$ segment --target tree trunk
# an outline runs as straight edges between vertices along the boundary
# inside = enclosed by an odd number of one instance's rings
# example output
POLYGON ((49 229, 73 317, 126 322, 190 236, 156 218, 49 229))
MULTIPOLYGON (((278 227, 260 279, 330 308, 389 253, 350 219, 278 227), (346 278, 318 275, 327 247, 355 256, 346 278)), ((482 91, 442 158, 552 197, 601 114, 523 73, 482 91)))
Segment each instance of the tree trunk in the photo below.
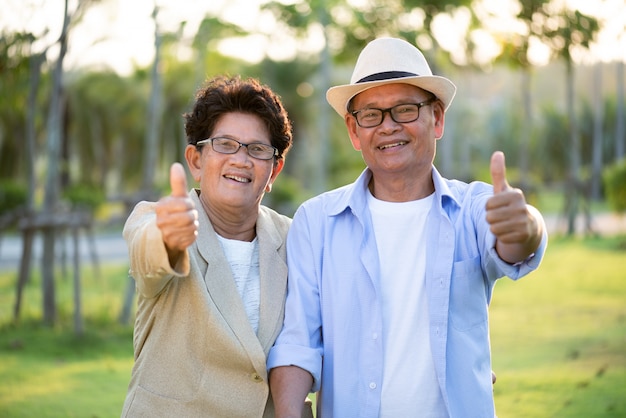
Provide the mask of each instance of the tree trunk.
MULTIPOLYGON (((54 70, 49 114, 47 126, 48 132, 47 154, 48 164, 43 210, 49 214, 54 214, 57 210, 59 198, 59 165, 61 149, 61 124, 64 108, 62 94, 63 70, 63 62, 67 49, 67 39, 69 27, 68 0, 66 0, 64 8, 64 23, 59 41, 60 47, 58 59, 54 70)), ((52 225, 43 229, 43 249, 42 278, 43 300, 43 319, 45 324, 53 325, 56 319, 54 273, 54 261, 55 257, 54 246, 56 231, 52 225)))
POLYGON ((75 333, 80 336, 83 335, 84 330, 83 325, 81 303, 80 262, 79 231, 79 227, 77 226, 72 228, 71 227, 74 247, 74 273, 73 277, 74 301, 74 323, 75 333))
MULTIPOLYGON (((317 156, 318 160, 316 164, 319 169, 313 177, 313 192, 320 193, 327 190, 328 166, 329 145, 331 136, 330 129, 330 108, 327 103, 323 89, 318 89, 317 99, 319 102, 319 115, 317 123, 317 127, 319 130, 317 140, 313 142, 316 143, 318 148, 317 156)), ((322 25, 324 37, 324 46, 321 53, 321 76, 323 85, 327 86, 331 84, 331 75, 332 59, 330 54, 328 36, 328 26, 329 20, 327 10, 323 7, 319 7, 317 11, 322 25)))
POLYGON ((578 214, 579 202, 581 187, 579 176, 581 163, 579 154, 580 142, 575 112, 575 108, 574 69, 573 64, 569 58, 566 62, 566 99, 567 113, 569 121, 570 141, 568 152, 569 168, 568 183, 566 193, 567 229, 567 235, 571 235, 575 234, 576 226, 576 218, 578 214))
POLYGON ((14 320, 18 322, 20 314, 23 290, 30 277, 30 272, 32 257, 32 250, 35 233, 35 230, 30 228, 25 228, 22 232, 22 246, 23 246, 18 279, 16 289, 16 301, 14 307, 14 320))
POLYGON ((34 208, 35 178, 35 148, 36 132, 35 132, 37 109, 37 92, 39 87, 41 76, 41 66, 45 60, 45 52, 43 53, 30 56, 30 80, 29 91, 27 100, 26 115, 26 164, 28 184, 27 207, 29 214, 34 208))
POLYGON ((604 116, 602 88, 602 76, 603 66, 601 62, 595 64, 593 81, 593 106, 594 110, 593 121, 593 134, 592 139, 593 147, 592 154, 591 193, 591 199, 597 201, 601 199, 601 195, 603 150, 603 120, 604 116))
POLYGON ((619 161, 624 158, 625 154, 626 138, 626 126, 625 118, 626 120, 625 109, 625 81, 624 69, 625 65, 623 61, 619 61, 617 64, 617 108, 616 127, 615 150, 615 161, 619 161))
POLYGON ((520 186, 522 190, 526 190, 530 184, 529 183, 529 168, 528 164, 529 160, 529 146, 532 138, 533 122, 532 106, 531 87, 531 68, 528 66, 524 66, 521 71, 521 82, 523 106, 523 120, 521 125, 522 129, 521 133, 520 144, 519 166, 520 172, 520 186))
POLYGON ((44 325, 53 326, 56 321, 56 314, 54 272, 54 252, 55 228, 50 226, 43 229, 43 238, 42 261, 41 269, 42 273, 43 317, 44 325))
POLYGON ((149 200, 154 192, 154 176, 158 158, 157 154, 158 146, 158 132, 160 116, 161 100, 160 75, 159 64, 160 66, 160 55, 161 37, 159 33, 159 28, 157 20, 158 9, 155 5, 152 15, 155 27, 155 58, 152 66, 151 81, 152 79, 150 100, 148 104, 147 127, 146 138, 144 150, 143 181, 143 190, 149 200))

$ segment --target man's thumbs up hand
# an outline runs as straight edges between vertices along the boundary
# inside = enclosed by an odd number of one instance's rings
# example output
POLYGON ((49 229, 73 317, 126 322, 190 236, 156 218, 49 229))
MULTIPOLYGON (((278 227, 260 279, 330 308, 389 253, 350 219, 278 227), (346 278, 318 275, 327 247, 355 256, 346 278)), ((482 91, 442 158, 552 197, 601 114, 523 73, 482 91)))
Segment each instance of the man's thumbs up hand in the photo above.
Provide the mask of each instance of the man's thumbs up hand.
POLYGON ((508 183, 506 176, 505 156, 501 151, 495 151, 491 158, 490 169, 493 184, 494 194, 486 203, 486 219, 490 226, 490 230, 496 237, 496 248, 501 258, 510 263, 522 261, 536 249, 541 238, 541 230, 535 215, 535 209, 531 210, 527 204, 523 192, 519 189, 513 188, 508 183))
POLYGON ((175 163, 171 165, 170 174, 170 178, 171 194, 159 200, 156 206, 156 222, 161 232, 172 266, 182 251, 184 251, 195 241, 198 231, 198 213, 193 202, 188 194, 185 170, 180 163, 175 163))

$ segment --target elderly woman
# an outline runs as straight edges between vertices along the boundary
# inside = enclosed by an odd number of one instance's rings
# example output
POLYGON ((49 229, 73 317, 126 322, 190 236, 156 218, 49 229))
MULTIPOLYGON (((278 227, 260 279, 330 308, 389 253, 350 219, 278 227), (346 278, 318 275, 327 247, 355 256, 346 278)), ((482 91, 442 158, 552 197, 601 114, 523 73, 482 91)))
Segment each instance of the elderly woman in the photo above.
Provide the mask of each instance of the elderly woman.
POLYGON ((267 87, 252 79, 218 77, 210 81, 198 92, 193 110, 184 116, 188 144, 184 152, 187 165, 199 188, 188 191, 183 166, 175 162, 170 171, 171 194, 157 202, 140 202, 127 220, 123 234, 128 244, 131 269, 138 293, 138 308, 134 332, 135 363, 122 417, 272 417, 274 413, 267 378, 266 357, 282 326, 287 275, 285 238, 291 219, 261 205, 261 200, 283 168, 286 154, 292 143, 292 127, 279 97, 267 87))

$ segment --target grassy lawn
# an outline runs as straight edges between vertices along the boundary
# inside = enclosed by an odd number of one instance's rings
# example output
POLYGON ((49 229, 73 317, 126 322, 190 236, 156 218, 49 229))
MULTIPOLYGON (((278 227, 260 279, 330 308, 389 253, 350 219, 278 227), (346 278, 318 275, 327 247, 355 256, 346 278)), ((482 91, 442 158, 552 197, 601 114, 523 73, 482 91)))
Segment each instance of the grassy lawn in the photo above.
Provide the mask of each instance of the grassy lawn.
MULTIPOLYGON (((608 239, 568 240, 553 238, 542 269, 517 283, 504 279, 497 284, 490 313, 494 367, 498 377, 494 390, 499 418, 626 417, 626 250, 624 237, 608 239)), ((92 418, 119 417, 132 366, 132 326, 117 324, 126 282, 126 266, 108 266, 98 278, 88 264, 83 270, 83 310, 85 318, 85 335, 74 335, 72 321, 71 272, 57 281, 58 325, 52 328, 41 326, 41 295, 39 278, 36 273, 26 289, 21 322, 12 322, 16 276, 13 272, 0 274, 0 417, 83 417, 92 418)))
POLYGON ((602 240, 569 241, 553 239, 544 262, 538 271, 518 282, 505 279, 497 283, 490 311, 492 337, 493 367, 499 377, 494 389, 498 417, 626 417, 626 251, 623 246, 624 239, 615 238, 602 240))
POLYGON ((92 267, 85 267, 82 272, 84 325, 85 333, 78 337, 73 330, 72 279, 60 277, 57 283, 58 325, 51 327, 41 326, 41 293, 39 279, 35 273, 25 292, 21 320, 18 324, 12 322, 12 312, 15 301, 15 273, 0 275, 0 377, 0 417, 83 417, 92 418, 119 417, 133 365, 132 326, 117 323, 128 273, 126 265, 102 268, 102 274, 94 276, 92 267))

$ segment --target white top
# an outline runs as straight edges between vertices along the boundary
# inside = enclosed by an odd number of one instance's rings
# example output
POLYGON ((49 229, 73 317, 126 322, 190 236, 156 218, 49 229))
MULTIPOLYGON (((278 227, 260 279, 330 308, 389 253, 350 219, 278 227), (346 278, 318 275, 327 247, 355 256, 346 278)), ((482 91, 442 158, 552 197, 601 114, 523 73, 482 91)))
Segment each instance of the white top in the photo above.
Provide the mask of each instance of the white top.
POLYGON ((259 247, 257 237, 251 242, 227 239, 218 234, 219 240, 231 268, 236 285, 250 323, 256 334, 258 330, 260 298, 259 247))
POLYGON ((381 273, 380 282, 383 329, 384 370, 380 414, 380 418, 417 417, 439 418, 448 416, 438 383, 430 347, 428 305, 425 283, 426 250, 425 233, 426 220, 434 199, 434 195, 419 200, 407 202, 389 202, 378 200, 369 193, 368 202, 372 218, 380 262, 381 273))

